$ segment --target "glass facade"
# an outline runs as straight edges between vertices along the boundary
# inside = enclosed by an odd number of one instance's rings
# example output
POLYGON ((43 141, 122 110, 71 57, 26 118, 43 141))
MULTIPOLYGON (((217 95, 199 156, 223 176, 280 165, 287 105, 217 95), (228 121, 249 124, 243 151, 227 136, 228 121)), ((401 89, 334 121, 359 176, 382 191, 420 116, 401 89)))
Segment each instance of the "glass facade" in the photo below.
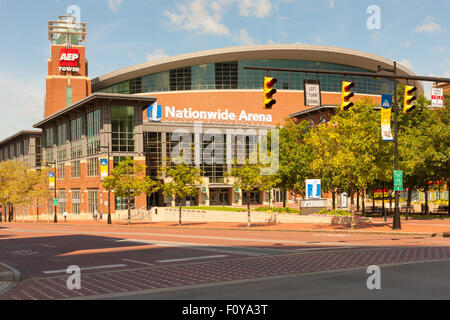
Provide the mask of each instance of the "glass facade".
POLYGON ((71 159, 73 159, 78 158, 82 156, 82 117, 77 117, 79 118, 72 119, 70 123, 70 130, 71 151, 70 149, 71 155, 71 159))
POLYGON ((146 160, 146 175, 152 178, 158 178, 159 175, 158 172, 162 165, 162 133, 158 132, 144 132, 144 152, 146 160))
MULTIPOLYGON (((100 92, 129 94, 138 93, 170 91, 191 90, 236 89, 263 89, 263 81, 266 71, 258 70, 243 70, 244 66, 284 68, 298 68, 316 70, 327 70, 369 72, 371 71, 347 65, 300 60, 242 60, 236 61, 221 62, 191 66, 148 75, 123 82, 101 90, 100 92)), ((271 71, 271 75, 277 78, 278 82, 274 87, 279 90, 303 90, 303 81, 307 79, 312 80, 320 79, 322 91, 327 92, 340 92, 344 77, 339 75, 315 74, 295 73, 271 71)), ((389 93, 393 91, 393 84, 390 80, 364 77, 349 76, 345 79, 356 82, 354 93, 380 95, 384 93, 389 93)))
POLYGON ((101 125, 100 112, 100 108, 91 112, 87 113, 87 155, 90 155, 98 153, 98 148, 100 145, 100 131, 101 125))
POLYGON ((112 138, 112 152, 134 152, 135 148, 134 147, 134 107, 130 106, 112 106, 111 109, 112 138))

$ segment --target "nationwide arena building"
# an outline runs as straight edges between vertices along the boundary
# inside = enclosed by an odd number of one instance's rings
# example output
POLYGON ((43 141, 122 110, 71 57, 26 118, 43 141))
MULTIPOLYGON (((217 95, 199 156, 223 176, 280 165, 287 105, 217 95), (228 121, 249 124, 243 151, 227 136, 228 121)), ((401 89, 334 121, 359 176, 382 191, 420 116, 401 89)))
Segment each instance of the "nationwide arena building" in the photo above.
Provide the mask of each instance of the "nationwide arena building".
MULTIPOLYGON (((287 119, 307 120, 314 123, 327 121, 341 102, 341 85, 344 77, 337 75, 273 72, 269 75, 277 78, 276 104, 270 109, 263 109, 263 86, 265 71, 247 70, 243 66, 374 72, 379 65, 386 68, 392 67, 393 61, 379 56, 354 50, 314 45, 280 44, 235 47, 203 51, 160 59, 111 72, 91 80, 88 76, 88 66, 85 43, 87 27, 70 16, 61 16, 57 21, 49 21, 49 34, 51 56, 48 62, 44 119, 33 126, 41 131, 24 131, 0 142, 0 157, 1 161, 23 158, 26 154, 32 167, 49 166, 55 169, 58 214, 66 211, 74 215, 92 214, 96 209, 107 213, 109 201, 112 213, 126 209, 126 202, 110 194, 100 184, 106 173, 104 159, 108 159, 109 170, 126 157, 131 157, 146 165, 146 174, 155 179, 165 179, 158 174, 160 168, 171 163, 174 150, 184 143, 194 144, 194 150, 188 155, 203 172, 203 185, 199 187, 197 196, 184 199, 183 203, 189 205, 215 205, 238 206, 246 203, 246 195, 224 178, 224 173, 229 172, 233 165, 229 160, 234 158, 239 150, 248 156, 267 131, 284 124, 287 119), (320 106, 305 106, 304 80, 319 80, 321 88, 320 106), (201 161, 201 155, 212 146, 215 151, 213 162, 201 161)), ((355 100, 367 96, 377 103, 381 101, 381 94, 393 92, 393 83, 389 80, 355 76, 346 78, 355 83, 355 100)), ((176 206, 176 201, 160 193, 139 196, 132 202, 135 209, 144 209, 154 206, 176 206)), ((251 193, 252 204, 282 203, 284 195, 278 190, 263 192, 255 191, 251 193)), ((41 213, 53 212, 53 196, 42 206, 41 213)), ((398 73, 402 75, 415 75, 405 67, 398 65, 398 73)), ((292 202, 294 195, 287 194, 287 200, 292 202)), ((27 213, 35 212, 35 207, 26 209, 27 213)), ((414 84, 423 92, 422 84, 414 84)))

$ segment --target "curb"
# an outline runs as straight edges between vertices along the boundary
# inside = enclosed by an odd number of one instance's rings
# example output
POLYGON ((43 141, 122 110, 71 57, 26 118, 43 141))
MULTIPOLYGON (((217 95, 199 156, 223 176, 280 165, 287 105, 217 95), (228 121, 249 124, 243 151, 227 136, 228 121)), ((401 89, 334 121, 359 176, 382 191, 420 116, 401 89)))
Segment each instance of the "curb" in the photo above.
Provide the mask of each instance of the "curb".
MULTIPOLYGON (((6 268, 10 271, 6 271, 0 272, 0 285, 4 285, 6 287, 2 290, 0 290, 0 297, 18 285, 21 280, 21 276, 20 272, 16 269, 4 263, 0 262, 0 265, 5 267, 6 268)), ((0 286, 0 288, 2 287, 4 286, 0 286)))
MULTIPOLYGON (((386 235, 401 236, 399 235, 408 236, 421 236, 439 238, 450 238, 450 232, 424 232, 380 231, 349 230, 332 230, 300 229, 259 229, 257 226, 249 229, 245 228, 237 228, 229 227, 231 228, 211 227, 201 227, 171 226, 153 226, 145 225, 147 226, 129 224, 117 225, 112 224, 111 227, 139 228, 140 229, 181 229, 190 230, 188 229, 197 230, 222 230, 245 231, 277 232, 295 232, 312 233, 310 232, 319 233, 327 233, 350 234, 371 234, 386 235)), ((67 223, 63 225, 68 226, 103 227, 107 228, 111 226, 109 225, 74 224, 67 223)))
POLYGON ((4 263, 0 262, 0 265, 5 267, 6 268, 10 270, 8 271, 6 271, 0 272, 0 281, 20 282, 21 280, 21 276, 20 272, 16 269, 4 263))

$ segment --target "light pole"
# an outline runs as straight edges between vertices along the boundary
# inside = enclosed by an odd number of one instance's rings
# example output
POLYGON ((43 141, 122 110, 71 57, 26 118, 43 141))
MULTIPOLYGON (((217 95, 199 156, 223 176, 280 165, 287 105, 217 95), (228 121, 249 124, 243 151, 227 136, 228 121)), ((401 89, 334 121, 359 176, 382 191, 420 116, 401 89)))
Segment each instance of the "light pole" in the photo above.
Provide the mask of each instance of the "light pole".
MULTIPOLYGON (((107 145, 108 146, 100 146, 100 144, 97 148, 98 151, 103 148, 104 150, 106 147, 107 151, 107 160, 108 178, 110 174, 110 146, 109 141, 107 145)), ((111 208, 110 201, 111 203, 110 194, 110 189, 108 189, 108 220, 107 224, 112 224, 111 215, 111 208)))
MULTIPOLYGON (((50 165, 48 164, 54 165, 54 198, 55 200, 57 196, 56 193, 56 179, 57 181, 56 172, 56 161, 51 161, 53 162, 46 162, 46 166, 50 165)), ((57 223, 57 206, 55 203, 54 208, 54 223, 57 223)))

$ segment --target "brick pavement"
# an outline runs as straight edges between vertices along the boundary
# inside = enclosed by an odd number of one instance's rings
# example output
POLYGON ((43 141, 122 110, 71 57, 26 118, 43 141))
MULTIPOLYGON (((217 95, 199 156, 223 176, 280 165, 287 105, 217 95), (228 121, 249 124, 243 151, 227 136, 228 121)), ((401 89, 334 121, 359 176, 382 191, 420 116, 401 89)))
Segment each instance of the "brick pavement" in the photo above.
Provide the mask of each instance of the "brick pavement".
POLYGON ((338 250, 319 252, 300 253, 283 255, 245 258, 216 262, 204 262, 116 271, 112 271, 92 273, 81 276, 81 290, 68 290, 65 284, 69 275, 45 278, 25 280, 18 286, 1 297, 1 299, 22 300, 36 300, 63 299, 129 292, 143 290, 170 288, 219 282, 252 279, 274 276, 299 274, 312 272, 353 268, 396 263, 426 261, 450 259, 450 247, 412 247, 408 248, 389 248, 338 250))

